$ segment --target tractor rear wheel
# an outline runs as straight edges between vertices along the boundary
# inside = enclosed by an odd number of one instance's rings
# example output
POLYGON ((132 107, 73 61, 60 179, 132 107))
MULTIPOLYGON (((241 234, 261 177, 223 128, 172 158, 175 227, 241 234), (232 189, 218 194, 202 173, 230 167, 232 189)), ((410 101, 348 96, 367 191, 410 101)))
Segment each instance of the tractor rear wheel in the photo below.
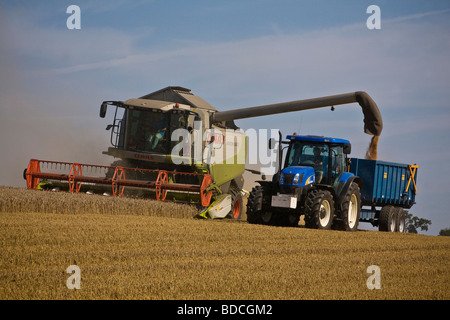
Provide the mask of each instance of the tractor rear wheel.
POLYGON ((252 189, 249 195, 247 203, 247 221, 252 224, 263 224, 267 225, 272 223, 273 218, 273 214, 270 210, 270 202, 268 202, 266 194, 267 193, 266 189, 262 186, 257 186, 252 189))
POLYGON ((312 190, 308 195, 306 199, 305 206, 305 224, 307 228, 322 229, 330 229, 334 219, 334 202, 332 194, 326 190, 312 190))
POLYGON ((346 231, 356 231, 358 227, 360 217, 361 203, 361 198, 359 185, 355 183, 351 183, 351 184, 346 194, 342 203, 342 210, 340 214, 341 220, 342 229, 346 231))

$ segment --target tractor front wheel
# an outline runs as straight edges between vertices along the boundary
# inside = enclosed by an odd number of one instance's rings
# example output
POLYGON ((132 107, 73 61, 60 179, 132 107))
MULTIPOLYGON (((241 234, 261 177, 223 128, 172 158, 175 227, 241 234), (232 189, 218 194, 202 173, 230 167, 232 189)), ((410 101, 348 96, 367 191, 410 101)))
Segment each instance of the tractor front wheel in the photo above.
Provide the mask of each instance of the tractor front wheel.
POLYGON ((307 228, 322 229, 330 229, 334 219, 334 202, 332 194, 326 190, 312 190, 308 195, 305 204, 305 224, 307 228))
POLYGON ((274 216, 270 209, 270 201, 267 200, 267 192, 263 186, 257 186, 252 189, 249 195, 247 203, 247 221, 252 224, 261 224, 268 225, 272 223, 274 216))

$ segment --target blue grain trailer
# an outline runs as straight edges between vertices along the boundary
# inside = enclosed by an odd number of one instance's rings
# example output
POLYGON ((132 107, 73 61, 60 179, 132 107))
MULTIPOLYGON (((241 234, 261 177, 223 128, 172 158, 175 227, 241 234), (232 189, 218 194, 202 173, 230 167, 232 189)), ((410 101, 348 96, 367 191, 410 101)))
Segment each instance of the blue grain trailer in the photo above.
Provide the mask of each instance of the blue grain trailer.
POLYGON ((378 227, 380 231, 405 232, 406 209, 413 207, 417 191, 416 180, 418 166, 398 163, 352 158, 347 158, 351 151, 351 145, 349 140, 317 136, 294 135, 287 135, 288 141, 279 141, 279 168, 271 181, 256 181, 260 184, 251 190, 247 203, 247 221, 251 223, 294 226, 298 225, 300 216, 304 214, 305 226, 309 228, 324 229, 339 229, 349 231, 357 230, 359 222, 369 222, 378 227), (288 144, 285 160, 282 168, 282 144, 288 144))
POLYGON ((407 164, 382 161, 351 158, 349 160, 349 171, 355 175, 360 177, 363 183, 361 190, 361 201, 362 207, 360 215, 360 221, 369 222, 374 226, 378 226, 380 231, 396 231, 403 232, 405 227, 405 217, 406 213, 405 209, 410 209, 415 203, 415 198, 417 191, 416 183, 418 166, 407 164))

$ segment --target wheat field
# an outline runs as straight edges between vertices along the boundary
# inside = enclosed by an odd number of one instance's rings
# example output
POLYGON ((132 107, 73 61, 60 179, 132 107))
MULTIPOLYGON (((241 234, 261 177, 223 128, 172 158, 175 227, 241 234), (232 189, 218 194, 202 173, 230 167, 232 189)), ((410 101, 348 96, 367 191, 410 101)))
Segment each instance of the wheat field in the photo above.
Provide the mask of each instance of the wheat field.
POLYGON ((450 299, 450 238, 420 235, 363 231, 353 232, 310 230, 300 226, 295 228, 252 225, 243 221, 193 219, 196 209, 190 206, 146 200, 122 199, 80 194, 55 193, 17 188, 0 187, 0 300, 16 299, 145 299, 158 300, 207 299, 296 300, 307 299, 422 299, 445 300, 450 299), (369 290, 366 282, 371 275, 367 270, 371 264, 379 267, 381 288, 369 290), (80 289, 69 289, 66 282, 71 275, 66 270, 71 265, 79 266, 80 273, 80 289))

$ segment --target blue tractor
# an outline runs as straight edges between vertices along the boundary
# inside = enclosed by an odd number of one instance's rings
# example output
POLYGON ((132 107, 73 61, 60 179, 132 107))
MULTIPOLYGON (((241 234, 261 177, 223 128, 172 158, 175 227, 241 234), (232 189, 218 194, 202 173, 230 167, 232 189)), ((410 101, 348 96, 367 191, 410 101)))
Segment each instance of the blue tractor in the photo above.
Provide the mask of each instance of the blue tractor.
POLYGON ((351 145, 348 140, 313 136, 288 135, 289 144, 284 164, 284 168, 274 175, 272 182, 259 180, 260 186, 254 187, 249 196, 247 208, 247 216, 248 222, 253 223, 280 225, 297 225, 302 214, 304 214, 305 225, 310 228, 329 229, 333 227, 351 231, 357 230, 361 206, 361 197, 360 190, 362 183, 360 178, 351 173, 347 172, 347 156, 351 150, 351 145))
MULTIPOLYGON (((301 215, 304 215, 305 226, 309 228, 322 229, 335 229, 349 231, 356 231, 360 221, 369 222, 378 227, 380 231, 392 231, 405 232, 405 222, 406 212, 415 202, 415 195, 417 191, 415 179, 418 166, 383 161, 347 158, 351 151, 351 145, 349 140, 315 136, 294 135, 287 136, 288 141, 279 141, 279 169, 271 181, 258 181, 259 185, 253 188, 247 201, 247 219, 248 223, 297 226, 301 215), (288 144, 284 167, 281 169, 282 157, 282 143, 288 144)), ((268 144, 273 146, 273 140, 268 144)))

